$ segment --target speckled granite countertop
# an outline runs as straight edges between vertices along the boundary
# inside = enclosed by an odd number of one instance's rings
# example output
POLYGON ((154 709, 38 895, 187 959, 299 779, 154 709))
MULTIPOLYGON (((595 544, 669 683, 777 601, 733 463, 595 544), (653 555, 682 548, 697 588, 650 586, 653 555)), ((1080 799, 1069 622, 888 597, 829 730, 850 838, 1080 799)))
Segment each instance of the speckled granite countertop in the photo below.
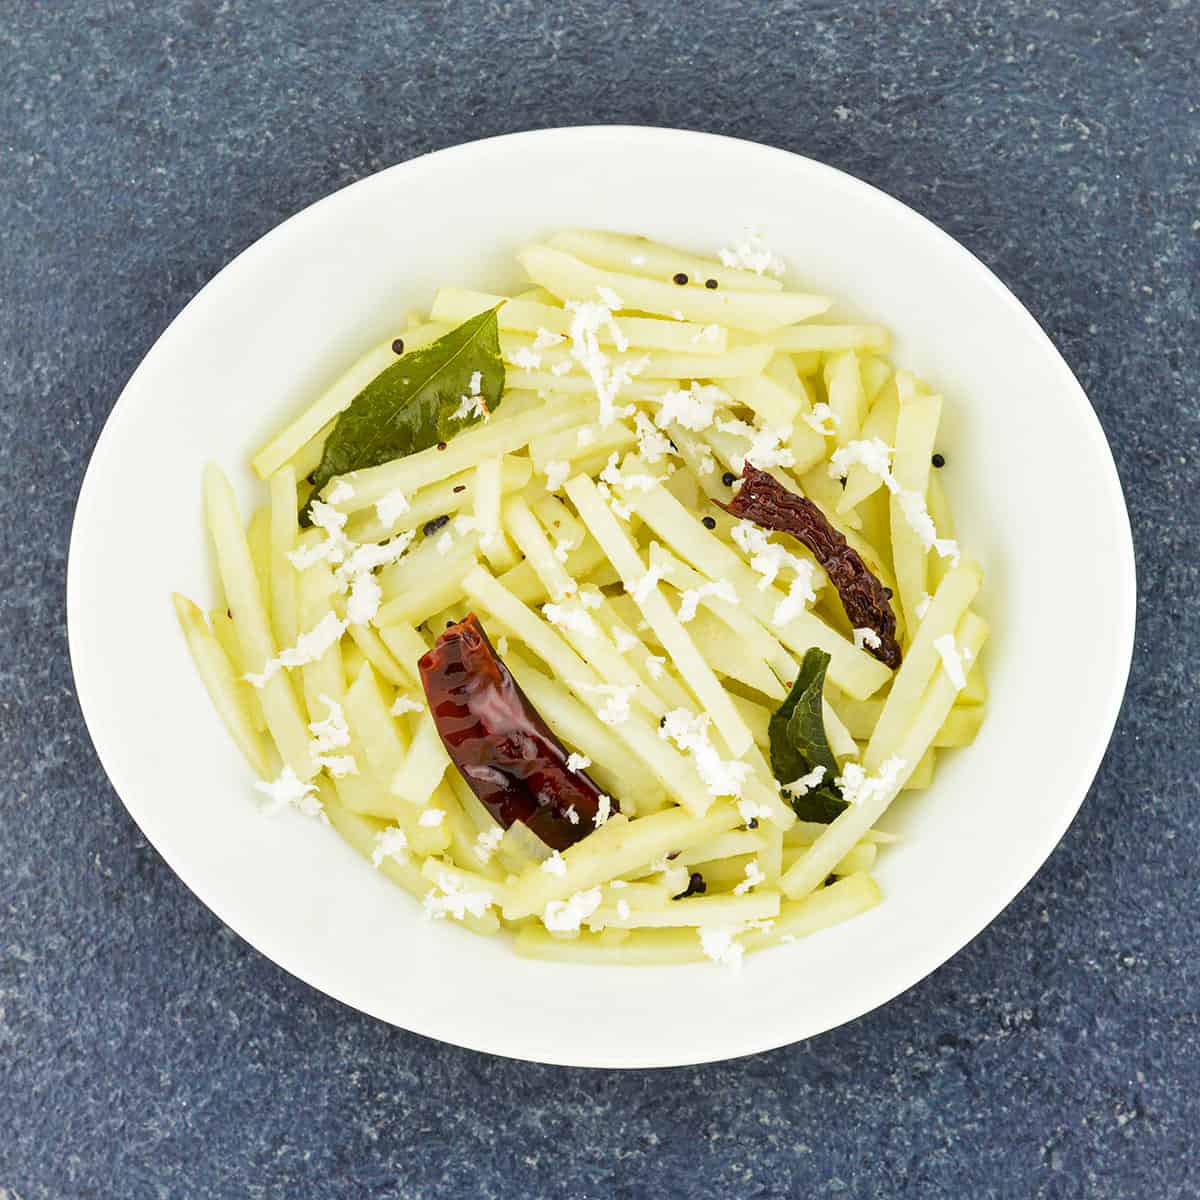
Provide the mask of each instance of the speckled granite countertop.
POLYGON ((1200 214, 1197 7, 1186 0, 1057 4, 636 2, 335 4, 197 0, 0 0, 0 480, 0 537, 8 571, 0 618, 0 1200, 168 1197, 751 1197, 818 1196, 1191 1198, 1200 1195, 1200 1017, 1196 862, 1200 862, 1197 561, 1200 214), (1139 558, 1141 612, 1131 687, 1111 751, 1079 819, 1035 881, 990 929, 940 971, 883 1010, 811 1042, 732 1064, 668 1072, 578 1072, 491 1059, 398 1032, 341 1007, 284 974, 219 925, 145 844, 98 768, 73 697, 63 624, 64 565, 72 507, 89 451, 123 383, 176 310, 237 251, 308 202, 387 164, 468 138, 528 127, 604 121, 679 125, 739 135, 806 152, 874 182, 930 216, 992 266, 1041 321, 1088 389, 1112 442, 1128 495, 1139 558))

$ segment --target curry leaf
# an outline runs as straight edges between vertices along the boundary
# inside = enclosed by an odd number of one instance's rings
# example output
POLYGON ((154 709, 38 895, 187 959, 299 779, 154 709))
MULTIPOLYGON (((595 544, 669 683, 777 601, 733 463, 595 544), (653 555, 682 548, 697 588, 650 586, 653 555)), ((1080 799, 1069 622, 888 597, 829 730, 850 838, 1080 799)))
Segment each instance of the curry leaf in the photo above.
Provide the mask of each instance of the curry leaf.
POLYGON ((833 782, 840 770, 826 737, 822 706, 824 680, 830 657, 826 652, 812 647, 806 652, 796 679, 787 697, 771 718, 768 730, 772 770, 781 785, 788 785, 820 766, 826 770, 822 782, 804 795, 789 798, 799 818, 826 823, 832 821, 846 806, 833 782))
POLYGON ((498 407, 504 387, 505 375, 499 344, 496 309, 475 316, 427 346, 403 356, 368 383, 341 414, 325 445, 321 461, 311 478, 314 497, 334 477, 387 462, 439 444, 498 407), (478 395, 481 404, 473 403, 473 393, 478 395))

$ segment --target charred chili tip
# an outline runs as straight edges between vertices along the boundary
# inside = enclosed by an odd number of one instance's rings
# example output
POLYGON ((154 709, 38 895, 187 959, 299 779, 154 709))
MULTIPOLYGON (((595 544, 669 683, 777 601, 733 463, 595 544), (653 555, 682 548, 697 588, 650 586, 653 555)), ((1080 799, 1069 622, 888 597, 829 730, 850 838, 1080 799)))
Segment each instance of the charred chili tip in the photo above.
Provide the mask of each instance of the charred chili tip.
POLYGON ((931 462, 934 467, 939 469, 945 466, 946 458, 940 453, 934 453, 931 458, 931 462))
POLYGON ((445 526, 449 521, 449 516, 445 514, 427 521, 423 527, 423 535, 430 536, 445 526))
POLYGON ((687 284, 689 278, 687 274, 680 271, 673 276, 673 282, 678 285, 682 286, 687 284))
POLYGON ((737 477, 731 472, 726 471, 722 476, 722 481, 725 486, 730 487, 736 482, 737 477))
POLYGON ((396 355, 403 355, 405 345, 403 339, 398 337, 393 340, 391 344, 391 348, 396 355))
POLYGON ((718 281, 714 278, 708 278, 705 282, 705 286, 707 289, 714 290, 718 288, 718 281))
POLYGON ((712 530, 716 528, 716 519, 710 516, 706 516, 702 518, 702 523, 706 529, 712 530))
POLYGON ((702 895, 706 893, 707 889, 707 885, 701 873, 697 872, 690 873, 687 888, 682 892, 672 898, 678 900, 694 895, 702 895))

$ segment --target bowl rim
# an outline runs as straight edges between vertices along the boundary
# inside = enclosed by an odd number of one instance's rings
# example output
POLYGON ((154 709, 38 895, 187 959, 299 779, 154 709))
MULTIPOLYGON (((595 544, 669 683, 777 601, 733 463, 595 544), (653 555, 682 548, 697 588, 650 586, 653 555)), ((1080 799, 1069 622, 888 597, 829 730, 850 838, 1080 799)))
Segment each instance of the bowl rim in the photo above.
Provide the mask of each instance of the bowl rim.
POLYGON ((163 850, 148 833, 139 812, 147 811, 139 801, 129 799, 139 788, 128 779, 122 784, 93 717, 105 696, 90 670, 88 649, 79 632, 83 599, 80 560, 81 514, 94 499, 123 406, 156 351, 177 337, 190 312, 220 290, 235 264, 244 268, 272 249, 315 213, 354 190, 366 190, 400 174, 412 174, 446 159, 468 157, 484 146, 622 139, 701 151, 707 146, 732 146, 769 158, 799 161, 810 171, 835 178, 839 187, 856 190, 937 241, 1014 313, 1048 356, 1060 378, 1062 402, 1072 404, 1094 442, 1103 500, 1118 522, 1112 532, 1114 557, 1119 559, 1119 577, 1113 579, 1119 638, 1108 644, 1113 670, 1087 755, 1080 754, 1075 770, 1074 803, 1062 806, 1042 826, 1037 845, 1003 886, 994 888, 969 932, 947 949, 941 946, 919 958, 905 980, 846 1008, 845 1014, 819 1032, 826 1032, 858 1018, 910 990, 974 940, 1026 886, 1057 846, 1084 802, 1110 744, 1131 670, 1136 622, 1136 566, 1131 526, 1119 474, 1099 417, 1068 363, 1028 309, 983 261, 922 213, 865 180, 802 154, 742 138, 679 128, 616 124, 594 124, 519 131, 461 143, 395 163, 345 185, 288 216, 243 249, 210 278, 163 329, 122 388, 91 451, 73 514, 66 569, 66 616, 69 656, 81 713, 101 765, 134 823, 181 881, 215 916, 272 963, 324 994, 396 1027, 479 1052, 555 1065, 632 1069, 726 1061, 789 1045, 820 1033, 802 1033, 782 1040, 776 1035, 743 1036, 739 1049, 710 1051, 700 1048, 685 1061, 676 1056, 634 1062, 579 1054, 526 1053, 486 1044, 487 1040, 405 1025, 312 978, 312 972, 282 962, 245 932, 239 915, 227 911, 209 880, 192 878, 177 865, 175 853, 163 850))

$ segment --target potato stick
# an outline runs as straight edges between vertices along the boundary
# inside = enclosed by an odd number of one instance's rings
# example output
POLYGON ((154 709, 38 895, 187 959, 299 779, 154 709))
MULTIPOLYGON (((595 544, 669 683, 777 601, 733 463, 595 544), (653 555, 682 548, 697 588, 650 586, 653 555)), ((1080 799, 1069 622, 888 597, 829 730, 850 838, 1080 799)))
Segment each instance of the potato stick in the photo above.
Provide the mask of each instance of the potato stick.
MULTIPOLYGON (((941 483, 939 470, 929 472, 926 493, 927 509, 939 537, 951 539, 955 538, 955 529, 951 511, 941 483)), ((928 557, 927 575, 928 579, 927 586, 929 590, 935 589, 950 568, 951 560, 936 554, 928 557)))
MULTIPOLYGON (((709 447, 695 434, 684 429, 676 423, 671 423, 666 431, 676 446, 690 473, 705 496, 710 500, 727 501, 730 494, 728 489, 721 481, 722 473, 709 447)), ((698 505, 683 504, 687 511, 695 511, 698 505)), ((675 495, 674 489, 668 488, 670 494, 675 495)), ((683 501, 676 495, 677 500, 683 501)))
POLYGON ((605 904, 615 907, 618 900, 624 900, 631 909, 642 910, 648 909, 652 910, 661 908, 672 901, 674 895, 669 888, 659 883, 641 882, 627 882, 622 880, 618 886, 618 881, 611 881, 602 885, 605 904))
POLYGON ((579 695, 588 695, 600 686, 599 676, 581 660, 557 630, 515 597, 497 580, 480 567, 475 567, 463 581, 468 598, 486 610, 541 658, 564 683, 579 695))
POLYGON ((439 858, 428 858, 421 864, 421 873, 424 878, 445 893, 453 889, 467 893, 488 896, 493 904, 501 906, 508 900, 508 889, 505 883, 477 870, 460 867, 439 858))
POLYGON ((948 574, 935 595, 894 679, 863 757, 864 767, 871 773, 891 754, 940 663, 934 642, 957 627, 980 586, 983 575, 976 564, 965 562, 948 574))
POLYGON ((717 675, 740 682, 771 700, 781 701, 786 697, 787 691, 765 663, 749 655, 737 634, 707 611, 698 611, 693 619, 685 627, 697 647, 703 647, 702 656, 717 675))
POLYGON ((545 246, 533 245, 519 251, 517 257, 531 279, 565 299, 595 297, 600 286, 612 289, 621 299, 625 308, 660 314, 682 313, 683 319, 763 333, 816 316, 828 309, 830 302, 824 297, 785 292, 763 293, 687 288, 623 273, 596 269, 569 255, 545 246))
POLYGON ((860 367, 865 399, 869 410, 873 408, 884 387, 893 378, 893 369, 891 363, 884 359, 869 355, 859 355, 860 367))
POLYGON ((780 796, 777 783, 757 746, 752 746, 744 758, 755 768, 755 773, 743 782, 742 798, 768 810, 770 821, 781 829, 788 829, 796 820, 795 811, 780 796))
POLYGON ((777 891, 732 895, 698 896, 679 901, 667 901, 660 909, 640 908, 621 915, 616 906, 603 905, 587 919, 588 928, 595 929, 606 927, 626 929, 688 927, 740 924, 748 921, 770 919, 778 915, 780 908, 780 896, 777 891))
POLYGON ((741 757, 753 744, 752 735, 687 632, 654 582, 644 596, 637 592, 647 569, 631 540, 588 477, 577 476, 566 484, 566 489, 579 515, 617 570, 626 590, 632 593, 639 608, 656 633, 681 676, 717 729, 735 757, 741 757))
MULTIPOLYGON (((353 643, 378 674, 397 687, 406 688, 410 686, 410 677, 399 665, 374 628, 368 625, 349 625, 348 632, 353 643)), ((343 648, 343 661, 348 664, 347 652, 348 646, 343 648)))
MULTIPOLYGON (((797 821, 784 835, 785 846, 802 845, 810 845, 829 828, 827 824, 807 821, 797 821)), ((878 845, 890 845, 904 840, 898 835, 875 829, 865 832, 860 842, 878 845)))
POLYGON ((825 459, 827 450, 825 437, 804 419, 811 416, 813 402, 810 389, 798 372, 794 360, 786 354, 778 353, 771 358, 764 374, 777 385, 796 397, 798 406, 791 434, 787 443, 795 459, 792 470, 798 473, 806 470, 825 459))
POLYGON ((936 752, 931 744, 905 783, 902 790, 923 790, 932 784, 936 763, 936 752))
POLYGON ((261 734, 267 730, 266 719, 256 690, 244 680, 245 669, 241 659, 242 653, 232 619, 225 608, 212 610, 208 615, 211 630, 234 671, 237 679, 255 731, 261 734))
MULTIPOLYGON (((589 376, 578 373, 556 375, 549 371, 540 371, 509 367, 506 371, 506 379, 508 387, 532 390, 548 399, 572 399, 578 402, 579 398, 595 396, 596 391, 595 384, 589 376)), ((621 403, 636 401, 646 402, 659 400, 663 396, 676 389, 678 384, 675 380, 635 380, 620 387, 619 399, 621 403)))
MULTIPOLYGON (((500 582, 515 596, 526 604, 538 604, 549 598, 546 588, 528 561, 522 561, 500 577, 500 582)), ((564 566, 568 576, 577 580, 588 578, 597 566, 607 561, 598 545, 590 537, 583 545, 569 552, 564 566)))
MULTIPOLYGON (((613 351, 606 353, 607 366, 612 370, 625 369, 639 381, 659 380, 722 379, 757 376, 765 367, 774 352, 772 347, 763 342, 729 349, 720 354, 637 350, 613 351)), ((568 343, 545 349, 535 349, 534 340, 524 335, 504 333, 499 338, 505 362, 517 368, 548 372, 562 379, 566 374, 587 375, 585 369, 574 357, 572 345, 568 343)))
POLYGON ((970 667, 967 673, 967 687, 959 694, 958 705, 982 705, 986 703, 988 695, 986 678, 981 661, 977 659, 970 667))
POLYGON ((830 353, 849 350, 860 351, 887 351, 890 347, 890 333, 885 327, 877 325, 837 325, 805 324, 780 329, 770 335, 769 340, 777 349, 789 353, 817 352, 830 353))
MULTIPOLYGON (((599 674, 581 660, 556 630, 521 603, 482 569, 477 569, 464 581, 468 594, 535 652, 576 695, 593 702, 601 686, 599 674)), ((690 811, 698 815, 706 811, 710 801, 692 764, 673 747, 640 721, 635 714, 611 727, 615 735, 641 759, 667 791, 690 811)))
POLYGON ((655 655, 643 639, 634 634, 627 623, 619 617, 609 597, 593 614, 598 623, 619 647, 629 645, 629 649, 621 651, 635 667, 643 684, 661 698, 668 708, 690 707, 693 699, 668 666, 663 656, 655 655), (634 644, 628 644, 631 637, 634 644))
POLYGON ((836 444, 840 447, 858 438, 866 407, 858 358, 853 349, 839 353, 828 360, 825 369, 825 376, 830 408, 833 412, 836 444))
POLYGON ((688 275, 688 286, 705 287, 709 279, 715 279, 719 287, 748 291, 777 292, 782 289, 782 282, 769 274, 759 274, 747 269, 729 267, 717 260, 699 256, 641 237, 593 231, 562 231, 549 238, 547 244, 574 256, 591 265, 606 270, 621 271, 674 284, 676 274, 688 275))
POLYGON ((550 402, 543 407, 506 419, 501 415, 458 432, 441 451, 434 447, 377 466, 349 473, 340 479, 354 487, 354 496, 337 507, 349 514, 370 507, 396 489, 406 495, 477 465, 483 459, 513 452, 526 445, 533 437, 556 430, 595 422, 599 413, 598 402, 565 401, 560 403, 550 402))
POLYGON ((379 630, 380 638, 410 682, 421 688, 420 672, 417 665, 418 661, 429 649, 429 645, 411 624, 396 623, 389 625, 380 625, 379 630))
MULTIPOLYGON (((473 531, 459 534, 451 523, 429 527, 430 533, 416 539, 401 558, 383 567, 377 575, 384 601, 396 599, 411 602, 414 595, 424 590, 435 589, 457 571, 460 575, 475 558, 478 551, 478 535, 473 531)), ((377 626, 393 622, 386 616, 386 602, 374 619, 377 626)))
POLYGON ((828 701, 823 699, 822 710, 826 736, 835 757, 841 759, 856 757, 858 752, 856 744, 852 735, 828 701))
POLYGON ((610 426, 598 428, 586 426, 534 439, 529 446, 530 457, 537 471, 544 474, 549 462, 569 462, 598 455, 607 455, 615 450, 623 450, 636 444, 635 432, 624 422, 614 421, 610 426), (586 433, 591 439, 581 443, 579 433, 586 433))
MULTIPOLYGON (((356 813, 334 797, 334 789, 326 780, 320 780, 320 796, 324 810, 335 830, 364 858, 370 861, 376 849, 378 835, 390 826, 390 822, 356 813)), ((420 872, 419 866, 410 853, 403 852, 397 857, 389 855, 381 859, 378 869, 420 901, 430 888, 420 872)))
MULTIPOLYGON (((793 900, 815 889, 854 844, 878 821, 920 761, 953 705, 956 689, 943 670, 939 669, 926 689, 914 718, 895 743, 895 754, 903 764, 891 785, 880 788, 843 811, 805 854, 782 877, 781 888, 793 900)), ((987 636, 986 622, 969 612, 961 618, 956 631, 956 642, 973 655, 977 655, 987 636)))
POLYGON ((271 608, 270 588, 272 571, 271 556, 271 514, 268 506, 262 506, 255 510, 247 530, 247 540, 259 585, 263 603, 270 614, 271 608))
POLYGON ((408 753, 408 738, 402 726, 389 712, 389 708, 369 663, 365 663, 346 692, 342 703, 347 722, 365 753, 372 770, 382 779, 391 780, 404 763, 408 753))
POLYGON ((583 934, 576 938, 564 939, 547 932, 540 923, 522 926, 513 943, 515 953, 525 958, 559 962, 601 965, 650 966, 673 965, 703 961, 705 957, 699 937, 693 929, 668 929, 639 931, 618 942, 611 941, 605 933, 583 934))
MULTIPOLYGON (((205 470, 205 496, 208 525, 214 541, 225 596, 232 614, 242 652, 241 662, 251 670, 260 673, 276 651, 268 617, 244 533, 241 526, 233 491, 227 479, 215 465, 209 464, 205 470)), ((283 761, 302 779, 308 780, 316 772, 308 747, 308 734, 304 717, 287 674, 281 671, 274 674, 259 692, 259 699, 270 731, 283 761)))
POLYGON ((735 807, 724 802, 713 804, 705 816, 696 818, 681 807, 672 808, 630 821, 618 814, 583 840, 567 848, 560 856, 566 869, 560 874, 545 871, 539 866, 527 870, 511 885, 510 902, 504 909, 504 917, 509 920, 541 913, 548 902, 562 899, 632 870, 672 850, 684 851, 697 842, 736 827, 742 821, 735 807))
POLYGON ((249 703, 248 687, 235 672, 235 668, 205 621, 202 611, 192 602, 178 593, 173 593, 172 597, 178 619, 197 670, 213 704, 230 734, 255 772, 264 779, 270 772, 266 742, 255 726, 249 703))
POLYGON ((828 461, 822 461, 797 478, 801 491, 820 508, 832 525, 844 535, 850 530, 859 531, 862 525, 861 519, 853 509, 842 510, 843 491, 839 482, 829 474, 828 461))
POLYGON ((295 477, 291 466, 284 466, 270 479, 269 546, 270 600, 273 628, 278 645, 293 646, 299 634, 297 581, 296 570, 286 555, 295 548, 298 530, 297 518, 298 504, 295 477))
MULTIPOLYGON (((450 788, 463 812, 470 822, 476 833, 489 833, 502 828, 474 793, 460 772, 456 769, 447 772, 442 786, 450 788)), ((480 861, 479 855, 473 853, 472 857, 474 861, 480 861)))
POLYGON ((564 543, 572 549, 582 545, 587 536, 586 529, 559 497, 552 495, 546 495, 530 503, 530 507, 553 541, 564 543))
POLYGON ((399 623, 418 625, 425 623, 428 619, 459 602, 463 595, 462 579, 478 564, 474 555, 444 561, 439 573, 427 587, 410 590, 381 606, 375 619, 381 626, 399 623))
POLYGON ((745 854, 717 860, 688 863, 691 870, 702 875, 705 881, 709 894, 725 894, 745 880, 747 867, 756 860, 756 855, 745 854))
POLYGON ((344 671, 347 681, 355 678, 362 667, 367 661, 357 643, 352 641, 342 643, 341 654, 344 671))
POLYGON ((663 485, 684 507, 694 511, 700 508, 705 502, 706 497, 702 494, 697 480, 690 470, 676 470, 663 480, 663 485))
POLYGON ((527 562, 537 575, 553 603, 558 604, 575 595, 578 589, 575 581, 567 572, 564 564, 559 561, 544 529, 534 516, 524 499, 518 494, 506 500, 503 511, 503 522, 527 562))
MULTIPOLYGON (((433 320, 455 326, 499 304, 498 321, 500 329, 536 334, 542 330, 564 336, 570 333, 572 314, 560 306, 453 288, 442 288, 436 295, 431 314, 433 320)), ((689 353, 723 353, 728 345, 726 331, 720 326, 648 318, 620 317, 615 321, 624 341, 631 348, 689 353)), ((611 331, 606 327, 596 332, 600 345, 611 346, 615 340, 611 331)))
POLYGON ((686 855, 682 854, 674 861, 685 863, 712 861, 734 856, 759 853, 766 848, 766 838, 762 829, 758 830, 733 830, 706 840, 691 847, 686 855))
POLYGON ((427 808, 435 791, 450 763, 433 718, 427 708, 418 715, 417 728, 403 764, 390 781, 391 793, 417 808, 427 808))
MULTIPOLYGON (((860 435, 863 440, 879 439, 890 446, 895 444, 896 423, 899 404, 895 383, 888 383, 864 422, 860 435)), ((856 463, 850 467, 846 477, 846 483, 838 504, 838 511, 849 511, 882 486, 882 478, 861 464, 856 463)))
POLYGON ((764 877, 764 883, 772 889, 777 888, 782 874, 783 829, 772 821, 760 825, 767 845, 758 855, 758 867, 764 877))
POLYGON ((733 584, 744 607, 763 623, 784 646, 801 655, 814 645, 832 655, 828 676, 846 692, 862 699, 876 691, 891 676, 888 668, 848 641, 810 612, 806 612, 779 626, 773 622, 773 615, 783 595, 777 588, 759 589, 759 578, 732 550, 704 528, 697 516, 683 509, 663 488, 629 496, 628 504, 675 552, 713 580, 726 579, 733 584))
MULTIPOLYGON (((853 874, 859 871, 868 871, 874 866, 877 855, 877 844, 861 841, 852 847, 832 869, 829 874, 836 876, 844 876, 853 874)), ((796 845, 785 850, 783 856, 784 868, 788 869, 809 850, 806 845, 796 845)))
MULTIPOLYGON (((387 823, 351 812, 334 797, 330 788, 322 786, 323 805, 333 827, 353 849, 370 862, 376 849, 378 834, 387 828, 387 823)), ((388 856, 381 859, 377 869, 420 901, 432 890, 411 854, 403 853, 398 857, 388 856)), ((467 912, 461 923, 474 933, 486 936, 498 931, 498 921, 494 913, 488 911, 478 918, 467 912)))
POLYGON ((783 942, 790 942, 843 922, 876 906, 883 898, 877 883, 867 874, 849 875, 798 900, 784 901, 779 914, 769 929, 751 929, 740 935, 739 940, 748 952, 783 942))
MULTIPOLYGON (((310 721, 322 719, 326 716, 326 706, 321 700, 321 695, 327 695, 336 702, 340 702, 344 693, 346 675, 339 642, 329 645, 318 660, 304 665, 300 668, 303 694, 310 721)), ((302 630, 314 629, 331 609, 338 592, 331 569, 326 562, 318 562, 304 569, 300 574, 298 590, 299 613, 302 630)))
MULTIPOLYGON (((349 520, 346 527, 347 537, 356 542, 379 542, 409 529, 419 529, 431 520, 472 508, 476 502, 476 469, 469 469, 407 496, 408 508, 388 522, 381 521, 374 509, 360 511, 349 520)), ((501 491, 507 494, 524 488, 533 476, 533 466, 528 458, 506 454, 501 461, 501 491)))
POLYGON ((769 749, 768 727, 771 714, 769 710, 756 702, 731 692, 731 700, 750 729, 756 745, 763 750, 769 749))
MULTIPOLYGON (((267 479, 349 406, 358 393, 380 373, 398 360, 390 338, 371 349, 345 371, 313 404, 262 448, 255 456, 251 464, 261 479, 267 479)), ((404 333, 405 350, 411 351, 434 340, 439 334, 418 329, 404 333)))
POLYGON ((737 404, 752 409, 766 427, 773 429, 789 429, 801 413, 801 403, 796 394, 782 386, 766 375, 752 375, 747 372, 747 377, 726 379, 722 385, 737 404))
MULTIPOLYGON (((931 465, 931 457, 942 407, 941 396, 919 393, 899 405, 893 471, 897 485, 905 491, 925 497, 931 465)), ((893 493, 890 504, 893 560, 898 588, 897 598, 910 630, 920 622, 915 610, 926 592, 928 550, 912 526, 897 494, 893 493)))
POLYGON ((297 451, 284 465, 291 468, 295 478, 304 489, 308 490, 307 478, 319 465, 323 456, 325 443, 336 424, 336 418, 327 424, 297 451))
POLYGON ((501 527, 500 518, 502 492, 502 470, 503 456, 483 460, 476 468, 476 484, 474 506, 474 514, 479 537, 480 548, 493 571, 500 572, 510 569, 519 560, 506 534, 501 527))

